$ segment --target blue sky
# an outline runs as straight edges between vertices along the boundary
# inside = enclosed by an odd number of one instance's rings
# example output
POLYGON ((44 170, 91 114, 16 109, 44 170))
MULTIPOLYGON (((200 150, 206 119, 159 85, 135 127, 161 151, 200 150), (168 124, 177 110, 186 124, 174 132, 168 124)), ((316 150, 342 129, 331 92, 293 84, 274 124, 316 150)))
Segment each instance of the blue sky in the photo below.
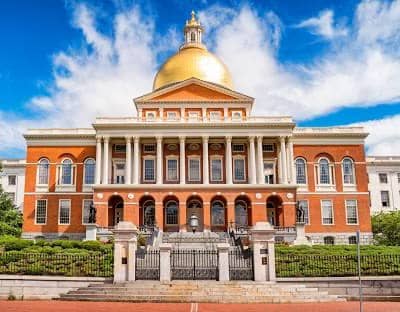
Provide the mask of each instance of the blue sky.
POLYGON ((184 1, 180 0, 142 1, 106 0, 102 1, 26 0, 0 1, 0 30, 2 46, 0 50, 0 157, 24 157, 24 142, 21 135, 27 128, 48 127, 88 127, 96 116, 135 115, 131 99, 151 90, 154 74, 165 59, 176 51, 182 40, 182 27, 192 9, 196 10, 206 28, 205 44, 227 64, 231 71, 237 89, 256 98, 255 115, 292 115, 301 126, 363 125, 371 134, 367 141, 368 152, 374 154, 400 154, 400 136, 397 132, 400 120, 400 1, 378 0, 324 0, 302 1, 293 0, 237 1, 184 1))

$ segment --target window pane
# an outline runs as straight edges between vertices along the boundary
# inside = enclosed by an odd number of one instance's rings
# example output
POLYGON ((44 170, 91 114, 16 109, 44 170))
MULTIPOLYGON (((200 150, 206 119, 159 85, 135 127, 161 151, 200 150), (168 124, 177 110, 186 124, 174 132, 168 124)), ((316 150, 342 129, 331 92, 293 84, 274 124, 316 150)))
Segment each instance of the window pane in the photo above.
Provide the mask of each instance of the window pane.
POLYGON ((264 162, 264 173, 265 183, 268 184, 273 184, 274 182, 274 164, 270 162, 264 162))
POLYGON ((247 226, 248 224, 248 216, 247 205, 244 201, 240 200, 241 201, 237 201, 235 205, 235 225, 238 226, 247 226))
POLYGON ((59 224, 69 224, 70 222, 70 206, 71 202, 68 200, 60 200, 59 219, 59 224))
POLYGON ((215 201, 212 205, 212 225, 225 225, 225 211, 223 203, 219 201, 215 201))
POLYGON ((82 219, 83 224, 88 224, 89 222, 90 207, 93 201, 91 200, 84 200, 83 203, 83 221, 82 219))
POLYGON ((323 159, 324 160, 320 160, 319 164, 320 176, 320 184, 330 184, 330 180, 329 163, 327 160, 323 159))
POLYGON ((177 181, 178 179, 178 170, 177 165, 178 167, 178 161, 175 159, 168 159, 167 162, 167 180, 172 181, 177 181))
POLYGON ((380 183, 384 183, 384 184, 388 183, 388 178, 386 173, 379 173, 379 177, 380 183))
POLYGON ((144 221, 143 219, 143 224, 149 226, 153 226, 155 222, 155 204, 153 200, 149 200, 145 202, 143 208, 143 215, 144 221))
POLYGON ((234 159, 234 176, 235 180, 240 181, 244 181, 245 179, 245 164, 244 159, 234 159))
POLYGON ((189 181, 200 181, 200 160, 198 159, 190 159, 189 162, 189 181))
POLYGON ((144 180, 147 181, 154 181, 155 179, 155 169, 154 165, 155 165, 154 159, 145 159, 144 162, 144 180))
POLYGON ((327 245, 334 245, 334 237, 328 236, 329 237, 324 237, 324 244, 327 245))
POLYGON ((306 172, 305 161, 302 159, 296 159, 296 180, 297 184, 306 184, 306 172))
POLYGON ((357 212, 357 201, 355 200, 346 200, 347 221, 348 224, 356 224, 358 223, 357 212))
POLYGON ((354 184, 353 166, 353 162, 349 159, 345 159, 344 161, 343 159, 343 172, 344 184, 354 184))
POLYGON ((333 224, 333 213, 332 202, 329 200, 324 200, 320 203, 322 204, 323 224, 333 224))
POLYGON ((85 170, 85 175, 84 184, 90 185, 95 183, 95 161, 91 159, 85 162, 85 167, 84 172, 85 170))
POLYGON ((38 172, 39 170, 38 177, 38 184, 47 185, 48 183, 48 177, 49 163, 47 159, 43 159, 45 160, 41 160, 38 166, 38 172))
POLYGON ((16 185, 16 177, 15 175, 12 175, 8 176, 8 185, 16 185))
POLYGON ((61 184, 66 185, 71 185, 72 183, 72 164, 71 160, 64 160, 61 168, 62 174, 61 180, 61 184))
POLYGON ((37 200, 36 203, 36 224, 44 224, 46 223, 47 207, 47 201, 45 200, 37 200))
POLYGON ((387 191, 381 191, 381 197, 382 207, 390 207, 389 194, 389 192, 387 191))
POLYGON ((168 202, 166 206, 166 224, 169 225, 174 225, 178 224, 178 206, 176 202, 174 201, 170 201, 172 202, 168 202))
POLYGON ((216 181, 222 181, 222 160, 220 159, 212 159, 211 162, 211 180, 216 181))
POLYGON ((349 244, 357 244, 357 237, 355 236, 351 236, 348 238, 349 244))

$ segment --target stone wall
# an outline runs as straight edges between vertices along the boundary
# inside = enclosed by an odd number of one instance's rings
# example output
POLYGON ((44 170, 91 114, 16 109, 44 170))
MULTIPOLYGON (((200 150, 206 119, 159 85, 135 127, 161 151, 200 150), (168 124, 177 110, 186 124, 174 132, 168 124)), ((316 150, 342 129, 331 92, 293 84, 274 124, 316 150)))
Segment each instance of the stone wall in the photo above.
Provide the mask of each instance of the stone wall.
POLYGON ((12 296, 18 299, 49 299, 58 298, 60 295, 72 290, 76 290, 81 287, 86 287, 90 284, 101 284, 111 279, 92 277, 73 277, 51 276, 39 276, 17 275, 0 275, 0 300, 7 300, 12 296))

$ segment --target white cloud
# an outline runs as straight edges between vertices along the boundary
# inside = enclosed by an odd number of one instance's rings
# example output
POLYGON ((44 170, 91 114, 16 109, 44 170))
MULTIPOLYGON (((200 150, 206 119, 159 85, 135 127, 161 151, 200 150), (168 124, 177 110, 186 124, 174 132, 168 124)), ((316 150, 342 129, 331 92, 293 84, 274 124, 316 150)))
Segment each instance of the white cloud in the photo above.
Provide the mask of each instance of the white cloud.
POLYGON ((348 30, 342 25, 334 25, 334 14, 332 10, 325 10, 320 13, 318 17, 313 17, 303 21, 296 25, 297 28, 309 28, 312 33, 323 37, 327 39, 331 39, 342 36, 346 36, 348 34, 348 30))

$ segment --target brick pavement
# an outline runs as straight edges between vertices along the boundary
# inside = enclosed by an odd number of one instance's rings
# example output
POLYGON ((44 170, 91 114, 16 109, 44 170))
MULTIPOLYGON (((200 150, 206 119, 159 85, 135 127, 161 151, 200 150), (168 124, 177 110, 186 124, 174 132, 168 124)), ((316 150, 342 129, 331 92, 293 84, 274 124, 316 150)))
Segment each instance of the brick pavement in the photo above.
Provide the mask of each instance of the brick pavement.
MULTIPOLYGON (((0 312, 78 312, 82 311, 87 312, 124 312, 129 311, 142 312, 147 311, 164 312, 168 311, 179 312, 223 312, 227 311, 232 312, 266 312, 305 312, 357 312, 359 306, 358 302, 322 303, 282 304, 200 304, 189 304, 185 303, 179 304, 173 304, 133 303, 90 302, 44 301, 0 301, 0 312)), ((400 303, 394 302, 366 302, 364 305, 364 312, 400 312, 400 303)))

